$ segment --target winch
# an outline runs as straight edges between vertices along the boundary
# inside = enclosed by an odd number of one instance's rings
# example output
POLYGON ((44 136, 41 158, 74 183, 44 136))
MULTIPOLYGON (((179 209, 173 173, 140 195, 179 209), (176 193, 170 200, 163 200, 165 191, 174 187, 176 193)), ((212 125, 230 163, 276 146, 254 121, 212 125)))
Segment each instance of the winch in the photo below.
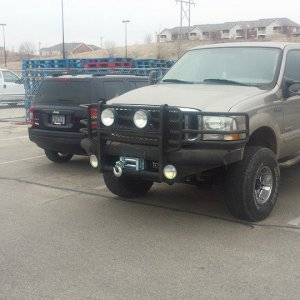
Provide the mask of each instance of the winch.
POLYGON ((119 161, 116 162, 114 167, 113 172, 116 177, 120 177, 123 173, 123 169, 128 169, 137 171, 141 171, 145 169, 145 163, 144 159, 137 158, 133 158, 125 157, 121 156, 119 160, 119 161))

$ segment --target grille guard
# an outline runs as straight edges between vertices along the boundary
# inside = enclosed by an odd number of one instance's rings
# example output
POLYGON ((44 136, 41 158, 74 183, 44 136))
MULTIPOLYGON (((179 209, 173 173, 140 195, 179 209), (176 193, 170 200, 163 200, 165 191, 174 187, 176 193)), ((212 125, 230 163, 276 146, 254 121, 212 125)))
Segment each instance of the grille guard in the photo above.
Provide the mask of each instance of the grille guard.
POLYGON ((169 106, 165 104, 159 106, 143 105, 108 104, 103 101, 95 105, 91 104, 88 108, 89 111, 87 123, 87 133, 89 138, 93 140, 97 135, 98 155, 100 171, 105 163, 105 158, 106 154, 103 150, 107 142, 120 142, 139 145, 146 145, 158 147, 159 157, 159 169, 158 176, 160 181, 166 181, 163 176, 163 167, 166 163, 166 158, 168 153, 177 151, 186 145, 218 147, 225 147, 228 145, 238 145, 245 144, 249 138, 249 117, 247 113, 213 112, 206 112, 190 110, 183 110, 178 107, 169 106), (245 129, 241 130, 219 131, 215 130, 189 129, 184 128, 184 116, 193 116, 200 117, 201 123, 200 128, 203 128, 203 116, 239 117, 244 119, 245 129), (148 111, 153 115, 153 122, 152 126, 142 129, 136 128, 132 121, 132 126, 119 126, 118 122, 114 122, 113 126, 105 127, 100 121, 100 112, 107 108, 111 108, 116 110, 117 114, 117 118, 130 120, 131 119, 120 115, 125 111, 133 113, 140 109, 148 111), (241 134, 245 134, 245 139, 234 141, 209 141, 203 140, 203 134, 223 134, 221 135, 241 134), (91 128, 92 121, 90 115, 91 108, 97 106, 98 113, 97 124, 97 131, 91 128), (199 137, 192 141, 184 139, 185 134, 193 134, 199 137), (177 127, 172 125, 173 123, 177 123, 177 127), (153 125, 156 122, 156 126, 153 125))

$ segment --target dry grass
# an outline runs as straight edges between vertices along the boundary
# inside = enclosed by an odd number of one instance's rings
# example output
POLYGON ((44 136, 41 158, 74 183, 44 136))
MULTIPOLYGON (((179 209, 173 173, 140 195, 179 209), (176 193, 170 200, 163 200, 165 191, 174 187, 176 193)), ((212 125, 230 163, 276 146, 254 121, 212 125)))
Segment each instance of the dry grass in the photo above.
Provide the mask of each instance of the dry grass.
MULTIPOLYGON (((156 43, 137 45, 128 45, 128 57, 138 59, 167 59, 174 60, 178 58, 178 42, 170 42, 166 43, 156 43)), ((69 56, 71 58, 102 58, 109 57, 109 50, 102 49, 96 51, 83 53, 69 56)), ((207 44, 213 42, 193 41, 182 41, 181 46, 181 54, 188 49, 200 45, 207 44)), ((111 50, 114 57, 125 57, 125 47, 117 47, 111 50)))
MULTIPOLYGON (((169 42, 165 43, 156 43, 136 45, 128 45, 128 57, 138 59, 161 59, 176 60, 178 57, 178 42, 169 42)), ((105 49, 95 51, 82 53, 68 56, 68 58, 104 58, 109 57, 109 51, 105 49)), ((198 40, 194 41, 182 41, 180 48, 180 54, 191 48, 202 45, 214 43, 222 43, 227 41, 201 41, 198 40)), ((125 57, 125 51, 124 47, 116 47, 109 50, 113 52, 114 57, 125 57)), ((7 65, 8 69, 15 70, 21 69, 21 61, 8 61, 7 65)), ((275 38, 272 40, 279 42, 300 42, 300 38, 285 37, 281 37, 276 39, 275 38)), ((51 59, 58 59, 62 57, 51 57, 51 59)), ((0 68, 4 68, 4 64, 0 64, 0 68)), ((46 59, 44 57, 40 59, 46 59)), ((35 57, 34 59, 39 59, 35 57)), ((235 41, 239 42, 238 40, 235 41)))

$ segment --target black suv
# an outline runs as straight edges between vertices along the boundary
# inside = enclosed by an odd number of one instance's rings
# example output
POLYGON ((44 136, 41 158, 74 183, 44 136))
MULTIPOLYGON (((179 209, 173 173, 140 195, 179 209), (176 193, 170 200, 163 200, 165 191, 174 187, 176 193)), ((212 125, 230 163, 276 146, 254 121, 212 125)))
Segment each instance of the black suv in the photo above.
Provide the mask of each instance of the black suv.
POLYGON ((108 100, 134 89, 148 85, 149 81, 148 77, 123 75, 109 75, 103 76, 81 75, 74 76, 68 75, 63 76, 45 78, 41 84, 30 111, 30 121, 32 126, 29 129, 29 137, 32 142, 36 143, 39 147, 43 148, 48 159, 54 162, 67 162, 72 158, 73 154, 82 155, 86 155, 85 151, 80 147, 80 142, 84 135, 80 131, 82 125, 80 121, 87 118, 87 110, 81 105, 96 103, 100 100, 108 100))

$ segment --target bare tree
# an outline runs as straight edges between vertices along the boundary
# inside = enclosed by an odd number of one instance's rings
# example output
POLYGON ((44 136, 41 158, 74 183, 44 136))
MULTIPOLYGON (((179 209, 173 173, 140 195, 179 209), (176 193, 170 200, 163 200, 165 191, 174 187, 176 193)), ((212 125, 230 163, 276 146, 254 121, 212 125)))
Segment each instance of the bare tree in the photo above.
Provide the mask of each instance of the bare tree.
POLYGON ((150 44, 152 41, 152 35, 149 33, 145 35, 145 39, 144 40, 146 44, 150 44))
POLYGON ((169 56, 168 52, 166 48, 166 44, 161 42, 158 42, 156 46, 157 48, 156 58, 159 59, 168 59, 169 57, 169 56))
POLYGON ((116 46, 114 41, 109 41, 109 40, 105 42, 104 47, 107 51, 109 57, 114 57, 115 53, 115 46, 116 46))
POLYGON ((29 59, 34 55, 36 51, 36 47, 35 46, 32 42, 26 41, 25 41, 21 43, 19 47, 19 51, 21 58, 25 58, 29 59))

